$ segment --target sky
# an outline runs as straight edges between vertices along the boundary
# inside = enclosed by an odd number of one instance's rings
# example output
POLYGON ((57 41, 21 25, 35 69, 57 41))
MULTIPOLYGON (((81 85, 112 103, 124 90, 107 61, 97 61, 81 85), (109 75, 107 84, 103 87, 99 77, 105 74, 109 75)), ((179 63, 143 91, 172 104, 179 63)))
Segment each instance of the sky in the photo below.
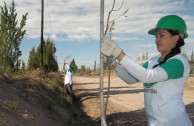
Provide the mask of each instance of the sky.
MULTIPOLYGON (((100 0, 44 0, 44 37, 45 41, 49 37, 54 44, 57 50, 55 55, 60 69, 61 71, 64 61, 69 62, 74 59, 79 68, 84 65, 93 69, 95 60, 99 65, 100 57, 100 53, 99 49, 100 43, 100 0)), ((122 5, 118 11, 114 11, 110 16, 110 20, 118 18, 115 22, 114 31, 112 31, 112 37, 123 50, 126 54, 130 56, 133 60, 137 60, 143 53, 148 53, 149 58, 150 58, 158 54, 155 44, 155 36, 148 35, 148 31, 153 28, 154 28, 158 20, 162 17, 171 14, 181 16, 185 21, 187 25, 187 30, 189 37, 185 39, 185 45, 182 49, 182 52, 186 52, 190 56, 192 51, 194 51, 194 4, 194 0, 124 0, 122 4, 122 0, 116 0, 115 9, 118 9, 122 5), (127 10, 129 9, 125 17, 120 15, 127 10)), ((27 65, 29 53, 33 47, 37 48, 40 44, 41 26, 41 0, 14 0, 16 8, 18 22, 20 22, 23 14, 28 13, 26 27, 25 25, 26 33, 20 46, 22 53, 21 59, 25 61, 27 65)), ((107 16, 112 7, 113 0, 104 0, 104 24, 106 28, 107 16)), ((5 0, 7 6, 10 6, 12 0, 5 0)), ((4 6, 4 0, 0 0, 0 5, 4 6)))

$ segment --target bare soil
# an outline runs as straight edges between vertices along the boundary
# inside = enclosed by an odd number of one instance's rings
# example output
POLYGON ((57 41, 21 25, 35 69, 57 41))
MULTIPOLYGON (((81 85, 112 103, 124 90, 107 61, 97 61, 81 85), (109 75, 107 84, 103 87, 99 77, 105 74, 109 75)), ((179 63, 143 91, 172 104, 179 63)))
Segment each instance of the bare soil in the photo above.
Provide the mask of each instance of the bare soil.
MULTIPOLYGON (((134 85, 128 85, 123 81, 119 78, 117 76, 113 75, 110 80, 111 84, 110 87, 108 103, 106 112, 106 116, 107 124, 110 126, 146 126, 146 120, 144 108, 144 96, 143 87, 142 83, 132 84, 134 85)), ((100 81, 99 76, 93 77, 95 76, 74 76, 74 84, 73 88, 76 94, 76 95, 80 100, 81 105, 82 103, 82 108, 85 113, 93 120, 94 120, 96 125, 100 125, 100 108, 99 87, 100 87, 99 83, 100 81)), ((194 125, 194 77, 190 77, 185 87, 184 92, 183 100, 186 106, 186 108, 187 112, 193 123, 194 125)), ((106 101, 107 87, 107 78, 105 75, 104 80, 104 95, 106 101)))
POLYGON ((0 73, 0 126, 86 126, 87 124, 91 125, 95 124, 90 119, 80 108, 81 104, 77 103, 72 103, 70 96, 68 96, 64 89, 63 81, 61 75, 57 73, 50 73, 46 74, 41 71, 31 71, 33 72, 17 73, 5 75, 0 73))

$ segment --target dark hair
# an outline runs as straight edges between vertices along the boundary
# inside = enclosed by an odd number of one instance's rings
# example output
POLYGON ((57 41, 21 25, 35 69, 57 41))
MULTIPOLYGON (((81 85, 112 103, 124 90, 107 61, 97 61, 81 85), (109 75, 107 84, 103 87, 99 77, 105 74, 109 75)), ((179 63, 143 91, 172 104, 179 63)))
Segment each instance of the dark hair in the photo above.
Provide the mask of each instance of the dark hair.
POLYGON ((160 63, 153 66, 153 68, 157 67, 158 65, 162 65, 163 64, 170 58, 176 55, 181 53, 181 48, 179 47, 181 47, 185 44, 184 39, 180 36, 178 31, 171 30, 167 30, 172 36, 177 35, 179 35, 179 40, 177 42, 175 47, 171 49, 171 51, 166 55, 162 61, 160 61, 160 63))

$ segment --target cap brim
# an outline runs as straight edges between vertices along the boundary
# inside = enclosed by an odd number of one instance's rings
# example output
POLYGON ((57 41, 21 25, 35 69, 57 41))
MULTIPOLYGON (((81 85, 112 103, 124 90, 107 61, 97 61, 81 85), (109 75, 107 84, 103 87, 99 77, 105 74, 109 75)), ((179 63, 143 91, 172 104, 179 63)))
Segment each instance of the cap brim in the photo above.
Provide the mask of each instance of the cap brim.
POLYGON ((188 36, 187 32, 184 32, 184 38, 187 38, 188 36))
POLYGON ((148 34, 153 35, 157 34, 156 33, 156 28, 150 30, 149 29, 148 34))

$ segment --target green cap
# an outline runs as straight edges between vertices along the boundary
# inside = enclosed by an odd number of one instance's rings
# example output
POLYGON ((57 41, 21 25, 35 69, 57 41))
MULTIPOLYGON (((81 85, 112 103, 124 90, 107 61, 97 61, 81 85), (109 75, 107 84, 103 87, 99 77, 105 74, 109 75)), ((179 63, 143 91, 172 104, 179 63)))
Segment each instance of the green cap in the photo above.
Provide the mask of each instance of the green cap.
POLYGON ((162 17, 158 22, 155 28, 152 29, 148 31, 148 34, 153 35, 155 35, 157 30, 160 29, 176 30, 177 31, 183 34, 184 35, 183 38, 187 38, 188 36, 187 31, 187 27, 185 21, 180 17, 176 15, 168 15, 163 17, 162 17))

